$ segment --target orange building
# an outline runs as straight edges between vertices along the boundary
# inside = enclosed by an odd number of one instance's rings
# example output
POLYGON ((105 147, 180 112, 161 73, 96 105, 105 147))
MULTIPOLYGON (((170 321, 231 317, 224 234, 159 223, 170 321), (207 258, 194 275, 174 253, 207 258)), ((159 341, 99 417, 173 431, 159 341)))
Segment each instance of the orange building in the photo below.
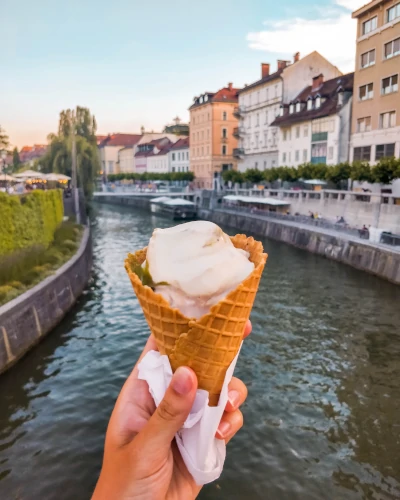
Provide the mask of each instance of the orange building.
POLYGON ((234 89, 231 82, 228 86, 215 93, 206 92, 199 97, 195 97, 193 105, 189 108, 190 114, 190 168, 195 174, 195 184, 197 188, 213 189, 213 179, 217 179, 222 171, 237 168, 237 161, 234 156, 234 151, 237 147, 238 141, 234 136, 234 130, 238 125, 238 120, 234 115, 234 110, 238 104, 238 89, 234 89))

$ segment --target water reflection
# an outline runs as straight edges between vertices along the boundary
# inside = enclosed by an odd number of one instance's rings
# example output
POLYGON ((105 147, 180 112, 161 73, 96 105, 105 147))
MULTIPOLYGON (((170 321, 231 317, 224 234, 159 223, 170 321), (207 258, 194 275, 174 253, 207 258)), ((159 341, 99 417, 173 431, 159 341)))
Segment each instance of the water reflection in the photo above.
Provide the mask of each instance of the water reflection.
MULTIPOLYGON (((245 427, 230 445, 224 474, 219 481, 206 487, 200 495, 201 499, 324 499, 399 498, 399 408, 400 334, 399 289, 374 277, 272 241, 264 241, 270 257, 253 312, 254 331, 243 348, 236 372, 249 386, 249 399, 244 407, 245 427)), ((0 498, 59 499, 89 498, 100 467, 105 428, 117 394, 143 346, 148 330, 123 268, 126 253, 147 243, 153 227, 169 225, 169 221, 127 208, 99 206, 94 219, 94 273, 90 288, 62 325, 15 367, 0 379, 0 498)))

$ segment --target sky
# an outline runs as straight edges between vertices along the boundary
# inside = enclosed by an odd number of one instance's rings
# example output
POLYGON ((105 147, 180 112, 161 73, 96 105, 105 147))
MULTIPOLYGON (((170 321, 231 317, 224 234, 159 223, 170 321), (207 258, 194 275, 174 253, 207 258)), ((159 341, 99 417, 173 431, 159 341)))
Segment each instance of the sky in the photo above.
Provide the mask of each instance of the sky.
POLYGON ((271 71, 276 71, 276 59, 291 59, 298 50, 302 57, 316 49, 343 72, 354 71, 356 25, 350 14, 368 0, 288 0, 281 2, 274 0, 116 0, 112 2, 101 0, 1 0, 2 36, 2 54, 0 66, 0 125, 9 135, 11 144, 20 148, 24 145, 47 143, 47 134, 57 131, 59 111, 78 105, 88 107, 96 117, 99 134, 123 132, 136 134, 142 125, 147 130, 159 131, 177 115, 186 123, 189 119, 188 107, 193 103, 193 97, 207 91, 215 91, 232 81, 236 88, 260 79, 260 63, 271 63, 271 71))

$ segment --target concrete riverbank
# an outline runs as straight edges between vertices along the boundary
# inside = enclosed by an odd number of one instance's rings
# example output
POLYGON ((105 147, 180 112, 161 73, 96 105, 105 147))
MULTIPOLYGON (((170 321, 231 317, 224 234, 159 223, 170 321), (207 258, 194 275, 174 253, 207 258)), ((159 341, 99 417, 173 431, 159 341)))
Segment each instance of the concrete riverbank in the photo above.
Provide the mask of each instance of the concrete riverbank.
MULTIPOLYGON (((362 239, 342 232, 289 221, 285 221, 269 218, 265 215, 258 215, 246 213, 239 213, 223 209, 217 209, 199 208, 199 217, 229 227, 235 228, 239 232, 248 233, 268 237, 343 263, 364 271, 368 272, 397 284, 400 284, 400 248, 371 243, 362 239)), ((103 194, 94 198, 98 202, 129 206, 141 209, 149 210, 149 201, 155 195, 139 196, 110 194, 112 195, 103 194)), ((208 201, 201 203, 202 207, 212 205, 208 201)))
POLYGON ((84 232, 78 252, 52 275, 34 287, 15 299, 0 307, 0 373, 9 368, 58 324, 69 310, 73 306, 87 284, 91 270, 92 256, 90 230, 87 226, 84 232))

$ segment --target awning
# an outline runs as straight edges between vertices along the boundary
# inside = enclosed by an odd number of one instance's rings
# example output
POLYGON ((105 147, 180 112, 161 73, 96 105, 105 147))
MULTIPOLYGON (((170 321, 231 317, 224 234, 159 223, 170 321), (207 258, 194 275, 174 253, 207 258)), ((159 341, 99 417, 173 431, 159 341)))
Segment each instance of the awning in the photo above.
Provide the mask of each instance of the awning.
POLYGON ((170 199, 162 204, 172 206, 184 206, 182 205, 189 206, 195 206, 195 203, 189 201, 181 198, 177 198, 173 199, 170 199))
POLYGON ((292 203, 278 199, 270 197, 258 197, 240 196, 228 195, 223 198, 224 200, 231 201, 240 201, 244 203, 256 203, 274 206, 287 206, 292 203))
POLYGON ((171 199, 168 197, 162 196, 164 197, 157 197, 150 200, 150 203, 162 203, 171 199))

